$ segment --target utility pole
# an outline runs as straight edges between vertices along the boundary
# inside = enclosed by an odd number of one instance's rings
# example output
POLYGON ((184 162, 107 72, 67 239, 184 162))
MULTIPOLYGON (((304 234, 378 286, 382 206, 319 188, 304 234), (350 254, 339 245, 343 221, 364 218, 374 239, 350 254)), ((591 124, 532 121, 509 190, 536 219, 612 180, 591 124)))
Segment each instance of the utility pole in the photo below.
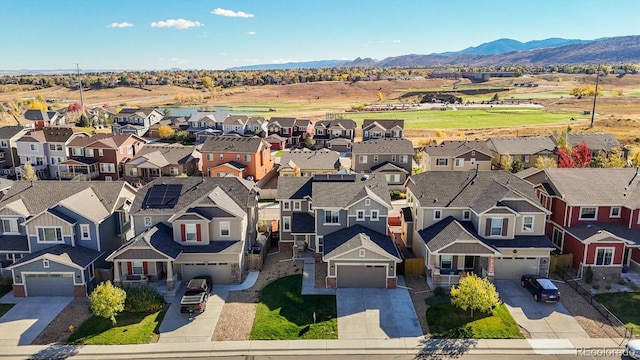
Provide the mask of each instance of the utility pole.
POLYGON ((84 103, 82 89, 82 83, 80 75, 79 67, 79 63, 76 63, 77 67, 77 71, 79 82, 80 95, 81 107, 81 112, 84 113, 84 103))
POLYGON ((594 128, 594 120, 596 108, 596 101, 597 97, 599 80, 600 70, 600 65, 598 65, 597 72, 595 90, 591 115, 591 119, 590 128, 594 128))

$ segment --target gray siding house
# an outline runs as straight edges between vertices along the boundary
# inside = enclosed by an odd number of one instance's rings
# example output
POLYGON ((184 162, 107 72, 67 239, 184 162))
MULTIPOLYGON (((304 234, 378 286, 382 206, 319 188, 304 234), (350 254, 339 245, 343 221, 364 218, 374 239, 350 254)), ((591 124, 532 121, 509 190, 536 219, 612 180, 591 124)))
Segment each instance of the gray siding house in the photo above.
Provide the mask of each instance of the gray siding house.
POLYGON ((361 173, 374 173, 383 175, 390 186, 396 186, 401 187, 404 183, 407 177, 412 174, 412 169, 414 149, 411 141, 406 139, 386 138, 369 140, 353 144, 352 159, 352 164, 351 168, 354 172, 361 173))

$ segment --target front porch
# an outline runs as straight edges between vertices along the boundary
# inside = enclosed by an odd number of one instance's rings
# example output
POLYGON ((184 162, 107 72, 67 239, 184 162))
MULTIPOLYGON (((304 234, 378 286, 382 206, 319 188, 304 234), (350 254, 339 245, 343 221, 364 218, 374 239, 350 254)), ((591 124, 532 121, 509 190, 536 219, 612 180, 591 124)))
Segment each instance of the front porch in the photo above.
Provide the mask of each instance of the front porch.
POLYGON ((77 179, 86 181, 98 178, 99 172, 97 166, 98 162, 94 159, 86 159, 71 159, 59 163, 58 174, 59 179, 69 180, 72 179, 77 179))
POLYGON ((493 262, 493 258, 482 256, 452 255, 440 255, 438 264, 428 264, 426 268, 426 274, 427 282, 430 287, 451 287, 459 284, 461 279, 471 274, 475 274, 482 278, 488 278, 493 281, 493 273, 489 274, 489 264, 493 262))
POLYGON ((176 290, 180 288, 181 282, 178 277, 178 274, 173 271, 174 265, 172 261, 128 261, 114 260, 114 266, 113 281, 115 285, 123 287, 130 287, 147 285, 155 288, 164 296, 176 296, 176 290))

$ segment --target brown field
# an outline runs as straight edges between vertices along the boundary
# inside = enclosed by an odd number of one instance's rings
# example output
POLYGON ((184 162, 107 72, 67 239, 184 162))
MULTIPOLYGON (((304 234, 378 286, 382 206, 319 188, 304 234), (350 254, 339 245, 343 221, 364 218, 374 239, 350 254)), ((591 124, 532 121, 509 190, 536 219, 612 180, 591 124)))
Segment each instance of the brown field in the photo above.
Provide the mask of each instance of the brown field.
MULTIPOLYGON (((506 100, 512 97, 541 104, 550 112, 580 112, 592 109, 593 97, 579 99, 569 96, 570 89, 579 85, 595 85, 595 75, 551 74, 516 78, 494 79, 484 84, 472 84, 466 80, 459 81, 434 79, 422 80, 362 81, 353 83, 345 82, 322 82, 254 87, 239 87, 214 91, 204 91, 174 86, 151 86, 146 90, 134 88, 121 88, 83 91, 85 104, 92 106, 107 104, 114 107, 127 106, 149 107, 154 106, 175 105, 175 96, 191 96, 204 98, 205 103, 197 106, 260 106, 277 110, 264 116, 294 116, 313 119, 322 119, 329 113, 343 114, 353 106, 378 103, 414 102, 416 98, 398 100, 406 92, 422 90, 452 89, 454 83, 460 89, 466 87, 510 87, 509 91, 500 93, 500 98, 506 100), (513 83, 531 82, 539 84, 537 88, 512 87, 513 83), (381 102, 378 97, 378 91, 384 96, 381 102)), ((572 125, 573 131, 611 132, 625 144, 633 145, 640 141, 640 75, 628 75, 621 77, 610 75, 601 78, 600 85, 605 94, 598 97, 594 129, 588 127, 590 115, 572 125), (613 90, 623 90, 622 96, 613 95, 613 90)), ((5 87, 0 94, 0 102, 16 98, 25 99, 41 95, 47 99, 56 99, 53 108, 62 108, 79 99, 79 92, 59 87, 38 90, 24 91, 15 86, 11 88, 5 87)), ((567 125, 527 128, 477 129, 474 133, 474 138, 478 137, 539 134, 550 131, 558 131, 567 125)), ((430 131, 407 129, 407 135, 414 139, 429 138, 430 131)), ((463 97, 464 99, 478 102, 491 100, 493 93, 481 96, 463 97)))

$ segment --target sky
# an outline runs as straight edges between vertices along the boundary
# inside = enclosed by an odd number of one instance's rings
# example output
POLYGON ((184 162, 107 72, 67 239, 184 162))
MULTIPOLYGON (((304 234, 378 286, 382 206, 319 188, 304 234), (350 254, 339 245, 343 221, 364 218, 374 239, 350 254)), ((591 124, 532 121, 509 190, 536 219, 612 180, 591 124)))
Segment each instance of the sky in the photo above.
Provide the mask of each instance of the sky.
POLYGON ((619 0, 612 2, 597 0, 318 0, 229 0, 221 1, 187 0, 0 0, 0 70, 35 70, 74 69, 77 62, 81 69, 156 70, 175 68, 220 70, 238 66, 324 60, 352 60, 358 57, 380 60, 388 57, 412 54, 427 54, 458 50, 503 38, 510 38, 524 42, 554 37, 589 40, 597 38, 640 34, 640 0, 619 0))

